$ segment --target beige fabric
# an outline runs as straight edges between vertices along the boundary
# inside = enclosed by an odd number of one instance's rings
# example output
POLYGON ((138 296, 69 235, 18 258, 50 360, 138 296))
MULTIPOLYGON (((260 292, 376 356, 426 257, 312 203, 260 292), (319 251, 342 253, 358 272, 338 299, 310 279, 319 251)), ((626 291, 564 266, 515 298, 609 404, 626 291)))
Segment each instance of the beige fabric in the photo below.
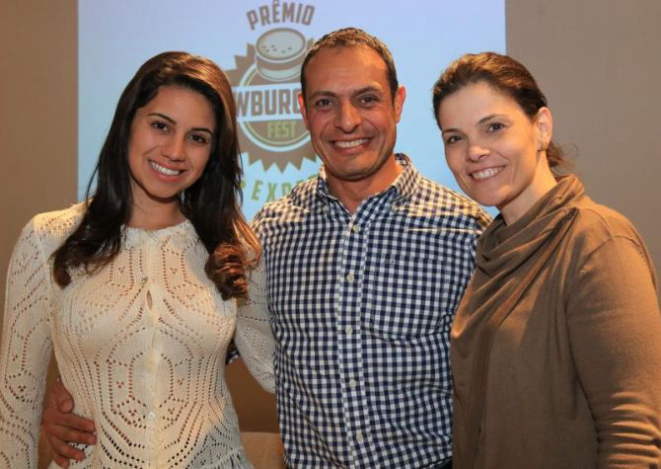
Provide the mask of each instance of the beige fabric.
POLYGON ((637 232, 624 217, 584 196, 581 183, 572 176, 565 178, 517 222, 507 227, 499 216, 478 242, 477 270, 464 296, 453 326, 451 350, 455 390, 454 439, 455 444, 454 467, 502 468, 507 467, 554 468, 623 467, 660 467, 661 458, 661 321, 651 260, 637 232), (474 465, 470 464, 473 455, 466 453, 467 408, 471 407, 471 375, 484 326, 497 306, 504 301, 531 266, 554 227, 565 219, 572 209, 578 209, 577 218, 561 245, 498 329, 489 358, 484 411, 479 417, 481 430, 474 465))
MULTIPOLYGON (((233 337, 252 373, 266 388, 273 390, 272 364, 274 345, 267 317, 252 317, 249 307, 237 317, 236 301, 224 301, 203 270, 208 256, 189 221, 153 233, 127 227, 122 251, 110 264, 91 276, 83 271, 74 272, 72 284, 62 290, 52 281, 50 256, 80 220, 81 206, 36 216, 24 229, 10 262, 0 359, 0 467, 37 468, 37 447, 44 381, 50 352, 53 345, 64 385, 74 396, 77 413, 95 420, 98 443, 86 449, 86 461, 77 467, 203 468, 250 467, 242 448, 237 420, 223 376, 227 346, 233 337)), ((257 297, 265 292, 250 292, 257 297)))

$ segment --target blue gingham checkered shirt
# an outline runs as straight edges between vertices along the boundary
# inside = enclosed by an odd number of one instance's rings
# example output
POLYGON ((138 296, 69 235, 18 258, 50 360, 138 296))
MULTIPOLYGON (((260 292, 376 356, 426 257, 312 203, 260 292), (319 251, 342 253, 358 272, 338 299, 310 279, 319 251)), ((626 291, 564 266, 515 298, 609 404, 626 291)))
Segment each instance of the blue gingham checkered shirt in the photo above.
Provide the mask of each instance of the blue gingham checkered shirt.
POLYGON ((276 389, 280 424, 288 465, 297 468, 418 468, 433 465, 451 457, 452 387, 449 357, 449 336, 453 315, 473 271, 475 242, 489 217, 469 200, 421 176, 405 155, 396 155, 404 170, 388 189, 363 201, 352 215, 329 192, 322 167, 320 176, 300 184, 286 197, 266 206, 257 214, 253 225, 263 245, 266 274, 266 306, 270 309, 277 345, 275 361, 276 389))

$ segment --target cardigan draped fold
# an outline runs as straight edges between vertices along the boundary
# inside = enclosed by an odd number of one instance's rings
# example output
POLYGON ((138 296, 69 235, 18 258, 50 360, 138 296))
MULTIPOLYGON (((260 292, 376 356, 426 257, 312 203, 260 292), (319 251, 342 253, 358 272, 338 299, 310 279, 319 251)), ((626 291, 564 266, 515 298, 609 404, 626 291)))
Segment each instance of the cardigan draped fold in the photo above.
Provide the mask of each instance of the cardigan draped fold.
POLYGON ((508 226, 499 215, 478 242, 476 272, 467 289, 453 325, 451 350, 454 380, 454 466, 459 468, 490 467, 572 468, 603 467, 660 467, 661 458, 661 320, 651 259, 640 236, 628 220, 612 210, 596 204, 583 193, 583 186, 574 176, 564 177, 521 218, 508 226), (484 366, 484 379, 476 378, 480 352, 489 338, 489 321, 520 287, 524 294, 509 308, 495 332, 484 366), (568 230, 560 235, 541 268, 530 280, 523 280, 565 224, 568 230))

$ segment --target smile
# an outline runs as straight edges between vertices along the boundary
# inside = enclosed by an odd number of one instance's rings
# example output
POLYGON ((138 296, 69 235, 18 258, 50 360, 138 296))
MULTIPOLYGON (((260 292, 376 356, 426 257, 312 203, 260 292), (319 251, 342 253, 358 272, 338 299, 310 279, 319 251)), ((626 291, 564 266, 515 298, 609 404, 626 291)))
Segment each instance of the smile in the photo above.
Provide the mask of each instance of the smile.
POLYGON ((344 149, 353 148, 364 144, 370 141, 366 138, 361 138, 363 139, 358 139, 350 141, 335 141, 334 144, 339 147, 344 149))
POLYGON ((500 173, 504 168, 504 166, 494 168, 490 168, 475 172, 470 174, 471 177, 476 180, 482 180, 490 178, 500 173))
POLYGON ((164 175, 169 176, 175 176, 180 174, 184 171, 173 170, 160 165, 153 161, 149 161, 150 166, 157 172, 164 175))

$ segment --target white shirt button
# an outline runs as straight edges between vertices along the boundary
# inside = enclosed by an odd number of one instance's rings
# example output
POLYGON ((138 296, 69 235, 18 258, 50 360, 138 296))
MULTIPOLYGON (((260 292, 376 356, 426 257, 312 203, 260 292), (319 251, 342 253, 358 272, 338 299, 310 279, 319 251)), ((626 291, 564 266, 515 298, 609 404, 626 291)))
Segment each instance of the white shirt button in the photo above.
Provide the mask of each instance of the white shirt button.
POLYGON ((353 282, 355 279, 354 275, 353 273, 349 273, 346 278, 349 282, 353 282))
POLYGON ((152 411, 151 411, 147 414, 147 418, 150 420, 154 420, 156 418, 156 414, 152 411))
POLYGON ((356 380, 352 379, 349 382, 349 387, 353 389, 354 388, 355 388, 357 384, 356 380))
POLYGON ((360 229, 358 225, 353 225, 352 230, 355 233, 359 233, 360 231, 360 229))
POLYGON ((352 326, 348 325, 347 327, 346 325, 345 331, 347 335, 351 335, 353 333, 353 329, 352 326))
POLYGON ((363 443, 364 439, 363 435, 361 431, 358 431, 355 438, 358 443, 363 443))

